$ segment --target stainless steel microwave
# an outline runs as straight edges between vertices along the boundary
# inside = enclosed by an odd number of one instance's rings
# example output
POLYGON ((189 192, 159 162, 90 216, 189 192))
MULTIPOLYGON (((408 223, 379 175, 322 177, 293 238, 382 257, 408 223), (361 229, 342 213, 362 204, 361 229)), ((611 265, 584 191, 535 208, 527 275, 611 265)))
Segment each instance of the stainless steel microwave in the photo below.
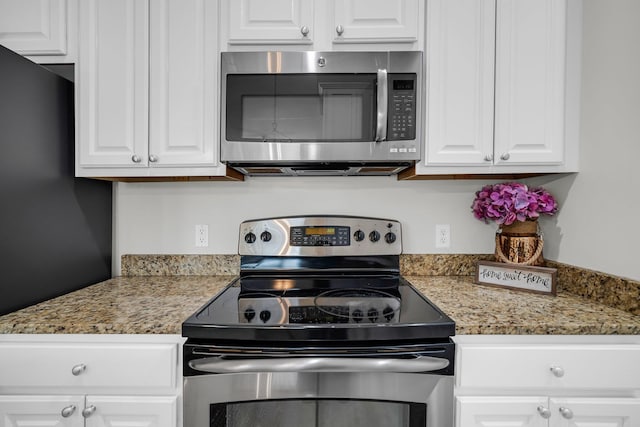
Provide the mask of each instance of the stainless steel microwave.
POLYGON ((266 52, 222 52, 221 60, 221 161, 249 175, 391 175, 411 165, 421 157, 422 113, 423 93, 422 52, 415 51, 399 52, 285 52, 270 51, 266 52))

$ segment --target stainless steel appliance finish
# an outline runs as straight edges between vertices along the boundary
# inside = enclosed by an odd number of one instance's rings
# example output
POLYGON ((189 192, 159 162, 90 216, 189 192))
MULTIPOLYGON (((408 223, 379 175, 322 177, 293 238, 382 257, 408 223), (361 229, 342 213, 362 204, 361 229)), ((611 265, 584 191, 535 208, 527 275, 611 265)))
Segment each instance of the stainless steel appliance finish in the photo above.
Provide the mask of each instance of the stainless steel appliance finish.
POLYGON ((340 216, 319 216, 305 217, 296 216, 290 217, 262 219, 246 221, 240 225, 239 246, 238 251, 240 255, 325 257, 329 256, 368 255, 398 255, 402 252, 401 235, 401 224, 395 220, 340 216), (321 231, 325 234, 308 233, 308 231, 321 231), (329 229, 336 233, 328 234, 329 229))
POLYGON ((455 333, 455 323, 399 275, 399 255, 402 251, 401 224, 395 220, 335 215, 271 218, 246 221, 240 225, 241 275, 182 324, 183 336, 188 338, 184 346, 184 427, 292 426, 453 427, 453 365, 455 348, 449 337, 455 333))
POLYGON ((423 86, 422 53, 416 51, 400 52, 223 52, 221 58, 221 160, 244 173, 252 175, 389 175, 398 172, 421 158, 423 86))
POLYGON ((217 427, 257 426, 261 425, 279 427, 287 426, 324 427, 346 426, 355 427, 453 427, 453 377, 437 375, 396 373, 354 373, 334 372, 318 373, 296 372, 260 372, 251 373, 193 376, 185 379, 184 413, 184 427, 206 426, 217 427), (223 414, 216 416, 211 414, 217 410, 223 414))

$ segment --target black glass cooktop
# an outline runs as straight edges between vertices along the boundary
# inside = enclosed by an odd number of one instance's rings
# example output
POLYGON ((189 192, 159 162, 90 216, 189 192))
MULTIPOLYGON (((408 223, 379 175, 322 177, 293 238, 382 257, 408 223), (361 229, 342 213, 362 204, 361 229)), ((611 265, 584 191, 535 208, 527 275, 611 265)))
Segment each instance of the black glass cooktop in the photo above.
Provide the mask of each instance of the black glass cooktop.
POLYGON ((289 346, 292 342, 339 343, 385 342, 433 341, 455 335, 455 323, 399 275, 342 275, 263 276, 257 275, 238 278, 185 321, 182 326, 182 335, 188 338, 240 342, 258 342, 276 345, 281 341, 289 346))

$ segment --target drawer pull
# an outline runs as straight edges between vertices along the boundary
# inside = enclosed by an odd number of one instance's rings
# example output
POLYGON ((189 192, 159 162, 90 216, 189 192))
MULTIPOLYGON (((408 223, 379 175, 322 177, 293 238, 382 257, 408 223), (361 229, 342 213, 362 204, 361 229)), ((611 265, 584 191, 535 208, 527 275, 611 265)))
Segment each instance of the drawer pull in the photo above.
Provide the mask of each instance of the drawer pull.
POLYGON ((549 419, 551 416, 551 411, 547 408, 543 406, 538 406, 537 409, 538 412, 541 417, 545 419, 549 419))
POLYGON ((89 406, 83 409, 82 414, 84 418, 87 418, 91 416, 96 410, 97 409, 96 406, 92 405, 89 406))
POLYGON ((569 408, 561 407, 560 406, 559 411, 563 418, 568 419, 572 419, 574 415, 572 411, 569 408))
POLYGON ((76 409, 76 406, 74 405, 70 405, 65 407, 61 410, 61 416, 65 418, 72 416, 76 409))
POLYGON ((78 376, 83 373, 86 369, 86 365, 84 364, 78 364, 74 366, 73 366, 71 371, 74 376, 78 376))
POLYGON ((551 369, 550 370, 555 377, 560 378, 564 376, 565 372, 563 368, 558 366, 553 366, 549 368, 551 369))

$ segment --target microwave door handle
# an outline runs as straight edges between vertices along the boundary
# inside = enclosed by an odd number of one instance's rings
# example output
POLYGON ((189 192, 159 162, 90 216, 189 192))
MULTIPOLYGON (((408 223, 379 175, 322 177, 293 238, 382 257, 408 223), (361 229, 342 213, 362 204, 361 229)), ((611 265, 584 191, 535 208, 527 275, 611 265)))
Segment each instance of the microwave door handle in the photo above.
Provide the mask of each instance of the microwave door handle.
POLYGON ((377 74, 377 121, 375 142, 385 141, 387 137, 388 103, 388 88, 387 69, 378 69, 377 74))
POLYGON ((435 371, 446 368, 449 364, 449 360, 430 356, 419 356, 411 359, 401 358, 370 358, 348 357, 279 357, 258 359, 244 358, 227 359, 223 357, 211 357, 193 360, 188 363, 191 368, 197 371, 212 373, 284 372, 378 372, 411 373, 435 371))

